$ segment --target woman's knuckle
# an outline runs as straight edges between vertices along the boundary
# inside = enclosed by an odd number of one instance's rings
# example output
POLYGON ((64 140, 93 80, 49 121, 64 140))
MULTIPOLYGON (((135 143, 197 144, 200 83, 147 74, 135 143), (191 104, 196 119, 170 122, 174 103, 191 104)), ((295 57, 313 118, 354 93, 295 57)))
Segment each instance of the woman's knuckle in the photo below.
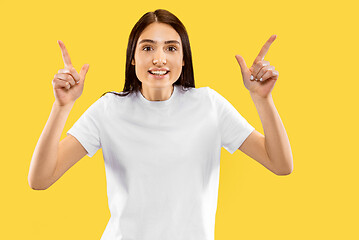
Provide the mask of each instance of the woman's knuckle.
POLYGON ((52 84, 54 87, 58 85, 58 81, 57 80, 53 80, 55 81, 52 81, 52 84))

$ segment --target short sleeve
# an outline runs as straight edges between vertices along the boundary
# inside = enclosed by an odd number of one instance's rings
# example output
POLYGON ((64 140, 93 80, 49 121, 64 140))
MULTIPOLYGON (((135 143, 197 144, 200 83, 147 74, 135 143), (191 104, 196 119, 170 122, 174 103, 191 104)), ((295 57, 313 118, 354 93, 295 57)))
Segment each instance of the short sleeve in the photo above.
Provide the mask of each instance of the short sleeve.
POLYGON ((245 140, 253 131, 254 127, 250 125, 247 121, 234 107, 231 103, 218 93, 214 90, 208 87, 210 97, 214 103, 218 118, 218 125, 221 137, 221 144, 226 150, 232 154, 240 147, 245 140))
POLYGON ((101 97, 86 110, 74 124, 67 132, 67 135, 70 134, 76 138, 86 150, 89 157, 91 157, 101 148, 100 133, 100 121, 101 111, 103 108, 103 103, 104 97, 101 97))

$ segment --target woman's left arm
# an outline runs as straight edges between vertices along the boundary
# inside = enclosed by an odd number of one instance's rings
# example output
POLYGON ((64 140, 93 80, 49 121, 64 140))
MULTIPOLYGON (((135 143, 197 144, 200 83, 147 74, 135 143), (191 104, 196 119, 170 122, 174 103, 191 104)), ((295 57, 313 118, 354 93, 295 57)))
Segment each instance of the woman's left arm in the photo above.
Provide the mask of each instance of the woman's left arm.
POLYGON ((255 105, 262 123, 264 133, 265 137, 265 147, 269 158, 275 168, 279 173, 283 173, 288 174, 292 172, 293 168, 293 158, 292 154, 289 140, 283 124, 276 108, 273 101, 271 94, 264 98, 251 93, 252 99, 255 105))
MULTIPOLYGON (((286 131, 274 104, 271 92, 278 78, 278 72, 270 65, 268 61, 264 61, 264 57, 268 51, 271 44, 276 39, 276 35, 272 35, 264 45, 259 54, 254 61, 252 66, 248 69, 244 60, 240 55, 236 55, 236 58, 241 68, 244 85, 249 91, 252 99, 255 105, 262 123, 265 136, 265 144, 264 144, 266 152, 271 163, 278 173, 284 173, 288 174, 292 172, 293 168, 293 158, 289 141, 286 131)), ((256 141, 260 142, 262 140, 258 136, 256 140, 249 140, 252 142, 256 141)), ((247 149, 249 150, 250 146, 246 146, 247 149)))

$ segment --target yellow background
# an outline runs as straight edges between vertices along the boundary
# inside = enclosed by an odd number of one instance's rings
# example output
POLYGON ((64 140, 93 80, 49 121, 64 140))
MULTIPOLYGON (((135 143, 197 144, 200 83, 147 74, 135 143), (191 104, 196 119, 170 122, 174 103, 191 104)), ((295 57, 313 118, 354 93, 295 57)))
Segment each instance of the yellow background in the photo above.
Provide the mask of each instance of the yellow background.
POLYGON ((241 54, 249 67, 265 41, 273 34, 278 34, 265 59, 279 71, 279 78, 272 92, 273 99, 289 137, 294 158, 294 172, 287 176, 277 176, 238 150, 232 155, 222 148, 219 195, 215 234, 216 240, 241 239, 284 239, 358 239, 358 175, 358 86, 358 7, 355 1, 237 1, 168 1, 164 4, 157 1, 99 1, 0 1, 1 36, 0 40, 1 108, 1 172, 0 239, 100 239, 110 217, 107 201, 105 171, 101 149, 91 158, 85 157, 61 177, 55 184, 45 191, 32 191, 27 181, 30 162, 35 146, 49 116, 54 99, 52 78, 63 65, 60 49, 56 40, 63 40, 68 50, 73 64, 79 73, 83 64, 90 64, 83 94, 77 101, 67 120, 61 140, 82 113, 106 91, 121 91, 124 83, 125 58, 128 36, 133 26, 144 13, 160 8, 167 9, 176 15, 187 28, 192 50, 196 87, 209 86, 229 100, 248 122, 263 134, 260 118, 244 84, 235 55, 241 54))

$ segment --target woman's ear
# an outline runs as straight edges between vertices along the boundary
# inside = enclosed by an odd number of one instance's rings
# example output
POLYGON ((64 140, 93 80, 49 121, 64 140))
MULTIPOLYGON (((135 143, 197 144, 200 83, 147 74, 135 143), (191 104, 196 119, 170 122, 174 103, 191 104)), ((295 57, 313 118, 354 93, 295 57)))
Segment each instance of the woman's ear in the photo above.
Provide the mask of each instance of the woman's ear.
POLYGON ((131 64, 134 65, 135 65, 135 63, 134 59, 132 59, 131 64))
POLYGON ((182 66, 186 65, 185 64, 184 59, 183 62, 182 66))

